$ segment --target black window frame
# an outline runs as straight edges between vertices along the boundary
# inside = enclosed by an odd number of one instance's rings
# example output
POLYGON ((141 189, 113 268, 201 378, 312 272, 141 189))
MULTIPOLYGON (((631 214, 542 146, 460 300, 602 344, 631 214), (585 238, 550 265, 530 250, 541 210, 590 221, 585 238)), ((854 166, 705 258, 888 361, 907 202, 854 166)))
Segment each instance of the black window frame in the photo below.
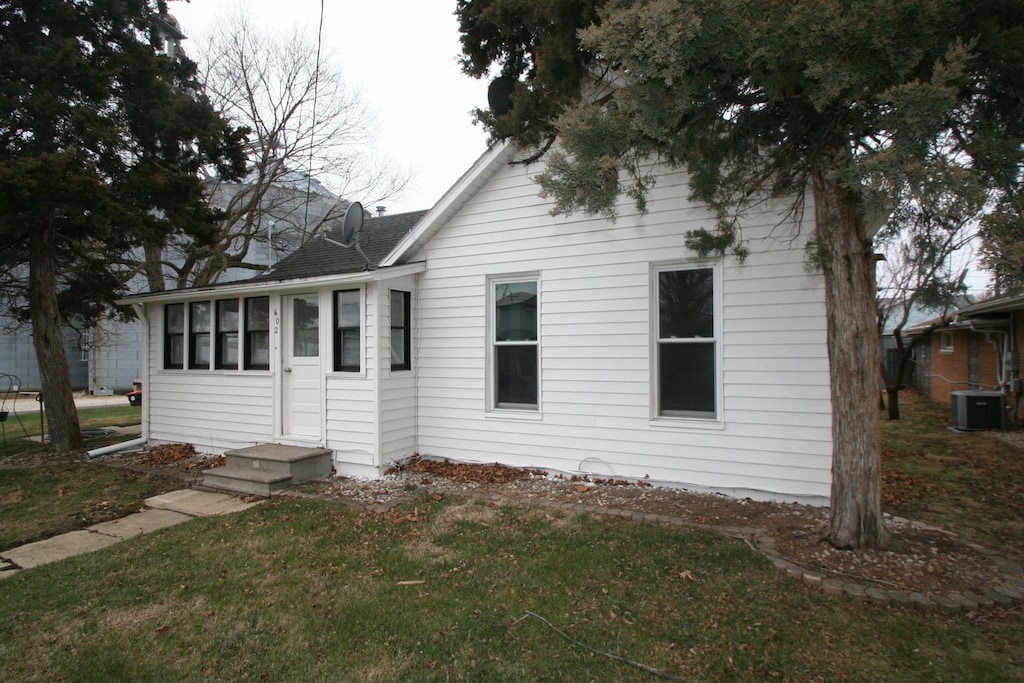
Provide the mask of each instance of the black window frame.
POLYGON ((186 309, 184 302, 164 304, 164 369, 183 369, 185 356, 185 341, 186 309), (180 323, 180 329, 172 332, 170 319, 172 310, 177 310, 180 323))
POLYGON ((244 320, 243 355, 242 363, 245 370, 270 370, 270 314, 269 295, 259 297, 248 297, 243 299, 243 316, 244 320), (263 317, 266 326, 256 327, 251 306, 263 301, 266 307, 266 313, 263 317), (253 356, 257 346, 256 339, 263 339, 267 357, 267 363, 258 363, 253 361, 253 356))
POLYGON ((215 332, 214 368, 221 370, 238 370, 239 366, 240 315, 239 306, 239 299, 220 299, 215 301, 212 313, 214 318, 215 332), (222 308, 234 304, 234 310, 229 312, 234 312, 234 329, 223 326, 222 308), (232 348, 234 353, 234 362, 225 361, 225 357, 232 348))
POLYGON ((189 302, 187 323, 189 331, 188 338, 188 369, 208 370, 211 368, 212 356, 211 332, 213 323, 213 308, 211 300, 189 302), (197 313, 197 307, 206 306, 205 323, 205 330, 201 328, 204 316, 197 313), (202 363, 198 357, 204 346, 207 354, 206 362, 202 363))
POLYGON ((412 367, 411 320, 411 305, 412 299, 410 291, 398 290, 390 290, 389 300, 391 312, 390 329, 391 339, 390 346, 392 371, 410 371, 412 367), (403 313, 401 323, 396 325, 394 312, 396 295, 402 300, 403 313), (404 361, 396 363, 394 353, 396 335, 400 335, 404 361))
POLYGON ((362 372, 362 333, 363 313, 362 290, 356 289, 337 290, 333 292, 333 317, 334 321, 333 336, 333 367, 335 372, 345 372, 358 373, 362 372), (355 325, 350 324, 342 325, 343 320, 342 311, 343 303, 341 298, 345 295, 354 295, 358 306, 355 325), (355 365, 343 363, 347 346, 346 342, 351 343, 353 339, 356 346, 356 357, 358 361, 355 365))

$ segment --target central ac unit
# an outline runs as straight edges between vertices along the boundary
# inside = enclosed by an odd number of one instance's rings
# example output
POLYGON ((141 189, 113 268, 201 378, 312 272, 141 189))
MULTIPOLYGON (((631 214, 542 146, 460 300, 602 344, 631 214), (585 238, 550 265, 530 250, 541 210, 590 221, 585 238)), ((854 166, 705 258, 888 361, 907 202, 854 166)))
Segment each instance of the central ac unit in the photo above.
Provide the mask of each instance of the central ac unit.
POLYGON ((971 430, 1005 429, 1004 395, 1000 392, 978 391, 958 391, 952 393, 952 421, 954 429, 971 430))

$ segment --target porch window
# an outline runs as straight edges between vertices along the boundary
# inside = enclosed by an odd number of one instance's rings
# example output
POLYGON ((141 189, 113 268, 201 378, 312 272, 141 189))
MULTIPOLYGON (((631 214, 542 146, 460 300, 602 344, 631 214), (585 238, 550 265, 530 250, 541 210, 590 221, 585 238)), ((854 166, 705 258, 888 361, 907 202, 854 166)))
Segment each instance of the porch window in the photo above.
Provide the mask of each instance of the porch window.
POLYGON ((239 303, 237 299, 230 299, 216 301, 216 335, 215 368, 238 370, 239 312, 239 303))
POLYGON ((361 372, 361 292, 357 289, 338 291, 334 293, 335 322, 334 339, 334 370, 341 372, 361 372))
POLYGON ((491 293, 493 310, 492 323, 492 373, 493 407, 503 409, 538 410, 539 386, 538 286, 537 280, 493 281, 491 293))
POLYGON ((189 369, 210 369, 210 352, 211 306, 209 301, 190 303, 189 316, 189 369))
POLYGON ((244 361, 244 368, 248 370, 268 370, 270 357, 270 334, 269 297, 245 298, 245 331, 243 347, 244 361))
POLYGON ((166 304, 164 310, 164 369, 182 369, 184 365, 184 338, 185 324, 184 303, 166 304))
POLYGON ((391 314, 391 370, 411 370, 411 292, 392 290, 390 294, 391 314))
POLYGON ((673 417, 716 418, 718 385, 715 269, 707 267, 660 270, 656 271, 657 302, 656 315, 656 415, 673 417))

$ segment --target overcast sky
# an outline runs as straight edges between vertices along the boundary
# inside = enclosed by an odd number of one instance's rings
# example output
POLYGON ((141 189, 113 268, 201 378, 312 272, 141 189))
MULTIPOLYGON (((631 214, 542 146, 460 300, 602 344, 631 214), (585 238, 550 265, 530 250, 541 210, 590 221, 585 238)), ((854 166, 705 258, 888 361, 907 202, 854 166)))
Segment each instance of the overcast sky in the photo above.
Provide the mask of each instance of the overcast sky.
MULTIPOLYGON (((486 106, 486 82, 463 76, 456 61, 460 53, 458 23, 454 15, 455 0, 324 0, 323 44, 334 51, 345 80, 360 87, 364 103, 377 114, 378 151, 413 173, 410 186, 401 197, 386 201, 388 213, 430 208, 486 149, 486 135, 480 127, 472 125, 471 109, 486 106)), ((183 46, 192 55, 210 28, 240 7, 261 28, 286 31, 295 25, 308 26, 310 36, 316 36, 321 0, 190 0, 172 0, 167 6, 188 37, 183 46)), ((345 199, 364 201, 360 196, 345 199)))
MULTIPOLYGON (((379 152, 412 172, 412 181, 401 197, 385 202, 389 214, 430 208, 486 149, 486 135, 480 127, 472 125, 471 109, 486 106, 486 82, 463 76, 456 61, 460 53, 458 23, 454 15, 456 0, 323 0, 323 43, 335 52, 345 79, 361 88, 364 102, 376 112, 379 152)), ((296 25, 308 27, 309 34, 315 37, 322 0, 169 0, 169 11, 179 20, 186 35, 185 48, 202 43, 209 28, 241 8, 262 29, 287 31, 296 25)), ((975 294, 982 292, 987 284, 987 275, 974 271, 967 282, 975 294)), ((366 201, 359 197, 345 197, 355 201, 366 201)))

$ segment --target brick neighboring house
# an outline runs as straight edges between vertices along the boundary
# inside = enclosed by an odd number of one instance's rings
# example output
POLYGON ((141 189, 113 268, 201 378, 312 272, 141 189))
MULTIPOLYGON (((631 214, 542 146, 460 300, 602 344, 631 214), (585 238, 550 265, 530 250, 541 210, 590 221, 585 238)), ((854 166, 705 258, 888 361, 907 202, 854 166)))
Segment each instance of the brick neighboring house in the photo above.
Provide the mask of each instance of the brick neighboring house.
POLYGON ((1009 422, 1016 422, 1021 391, 1020 357, 1019 352, 1021 341, 1024 337, 1024 294, 990 299, 961 307, 941 320, 930 320, 907 331, 911 335, 924 333, 930 336, 917 348, 915 386, 936 400, 949 405, 953 402, 952 393, 960 391, 989 391, 1005 393, 1009 422))

